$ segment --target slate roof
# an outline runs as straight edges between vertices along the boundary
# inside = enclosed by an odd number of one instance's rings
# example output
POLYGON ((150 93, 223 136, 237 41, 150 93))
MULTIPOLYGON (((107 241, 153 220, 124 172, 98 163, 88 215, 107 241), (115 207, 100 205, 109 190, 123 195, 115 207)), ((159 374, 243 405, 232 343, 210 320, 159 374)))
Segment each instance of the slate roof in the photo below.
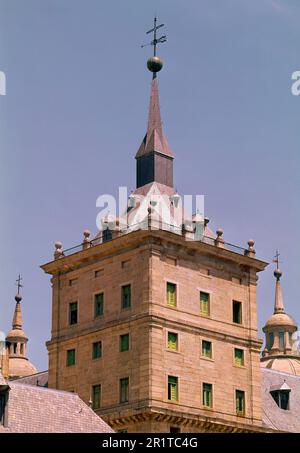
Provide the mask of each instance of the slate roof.
POLYGON ((0 433, 6 432, 11 433, 75 433, 79 432, 90 433, 97 433, 114 432, 96 413, 82 401, 77 394, 43 387, 29 385, 16 381, 8 381, 10 389, 8 403, 8 408, 7 427, 0 426, 0 433))
POLYGON ((263 423, 269 427, 275 430, 299 433, 300 431, 300 376, 296 376, 291 374, 264 368, 261 369, 262 375, 262 413, 263 423), (289 410, 284 410, 278 407, 270 393, 270 389, 274 389, 275 387, 280 388, 285 382, 291 389, 289 402, 290 400, 289 410))
POLYGON ((39 372, 31 375, 20 378, 12 379, 10 382, 14 381, 20 383, 22 383, 35 386, 47 387, 48 385, 48 371, 42 371, 44 372, 39 372))

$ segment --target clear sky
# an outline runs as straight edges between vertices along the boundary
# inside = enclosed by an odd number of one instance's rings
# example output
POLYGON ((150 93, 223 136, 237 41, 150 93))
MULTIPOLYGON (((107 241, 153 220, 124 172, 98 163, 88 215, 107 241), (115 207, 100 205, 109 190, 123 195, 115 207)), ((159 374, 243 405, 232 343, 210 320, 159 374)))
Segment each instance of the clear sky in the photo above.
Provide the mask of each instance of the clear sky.
MULTIPOLYGON (((96 231, 96 198, 103 193, 116 194, 119 186, 135 189, 135 154, 145 133, 151 76, 145 65, 151 49, 139 47, 150 38, 144 34, 151 27, 155 11, 166 26, 168 41, 158 50, 166 65, 159 76, 161 105, 165 131, 175 155, 175 186, 181 194, 205 194, 206 213, 213 229, 223 227, 225 241, 244 246, 249 238, 255 238, 258 257, 271 261, 277 247, 281 252, 283 276, 282 281, 286 310, 300 323, 299 286, 300 274, 299 143, 300 97, 291 96, 291 74, 300 68, 300 0, 109 0, 0 0, 0 70, 6 73, 8 94, 0 97, 0 207, 1 261, 0 284, 0 329, 8 332, 14 308, 15 280, 20 272, 24 278, 23 301, 24 328, 30 339, 29 350, 30 359, 40 370, 47 369, 46 340, 50 338, 51 292, 49 277, 38 266, 52 259, 55 240, 61 240, 65 248, 81 243, 84 228, 96 231)), ((274 291, 273 263, 258 279, 258 307, 260 328, 273 309, 274 291)))

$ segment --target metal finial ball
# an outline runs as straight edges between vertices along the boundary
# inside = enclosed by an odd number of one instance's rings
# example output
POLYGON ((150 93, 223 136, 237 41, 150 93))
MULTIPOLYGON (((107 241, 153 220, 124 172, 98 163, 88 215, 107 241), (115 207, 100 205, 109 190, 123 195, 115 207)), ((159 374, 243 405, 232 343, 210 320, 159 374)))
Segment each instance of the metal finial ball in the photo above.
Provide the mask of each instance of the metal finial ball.
POLYGON ((20 301, 21 303, 22 297, 18 292, 15 297, 15 301, 19 303, 20 301))
POLYGON ((162 69, 163 65, 163 61, 158 57, 156 56, 152 56, 154 57, 150 57, 147 62, 147 66, 148 70, 154 73, 158 72, 162 69))
POLYGON ((275 268, 274 275, 278 281, 281 277, 282 275, 282 274, 281 270, 277 268, 276 270, 275 268))

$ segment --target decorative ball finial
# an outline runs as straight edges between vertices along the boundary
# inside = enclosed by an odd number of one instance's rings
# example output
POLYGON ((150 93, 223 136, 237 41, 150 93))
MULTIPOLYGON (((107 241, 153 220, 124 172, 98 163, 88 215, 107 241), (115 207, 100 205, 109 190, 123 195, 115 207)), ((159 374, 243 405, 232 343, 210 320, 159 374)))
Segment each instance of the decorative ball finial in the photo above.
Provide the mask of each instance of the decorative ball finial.
POLYGON ((22 299, 22 297, 18 292, 15 297, 15 301, 18 303, 20 303, 22 299))
POLYGON ((162 69, 163 65, 163 61, 157 56, 153 56, 149 58, 147 62, 147 67, 150 72, 156 73, 160 71, 162 69))
POLYGON ((274 275, 278 281, 279 281, 282 275, 282 271, 278 268, 274 270, 274 275))

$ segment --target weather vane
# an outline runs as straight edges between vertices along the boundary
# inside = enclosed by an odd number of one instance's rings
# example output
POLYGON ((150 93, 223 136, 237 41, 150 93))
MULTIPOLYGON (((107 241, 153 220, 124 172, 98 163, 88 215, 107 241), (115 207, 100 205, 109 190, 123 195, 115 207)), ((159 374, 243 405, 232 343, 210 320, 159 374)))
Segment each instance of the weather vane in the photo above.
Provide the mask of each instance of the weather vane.
POLYGON ((276 250, 276 253, 274 257, 273 262, 277 264, 277 269, 279 269, 279 262, 280 264, 279 258, 280 254, 278 250, 276 250))
POLYGON ((154 20, 154 27, 150 30, 145 33, 148 34, 153 33, 153 39, 150 43, 142 45, 141 48, 151 45, 153 46, 154 52, 153 57, 149 58, 147 62, 147 66, 149 70, 149 71, 153 72, 153 78, 157 77, 156 76, 156 73, 160 71, 163 67, 163 63, 161 59, 156 55, 157 44, 163 43, 167 41, 166 35, 160 36, 162 37, 157 38, 157 30, 163 27, 165 25, 163 24, 157 25, 157 18, 155 15, 154 20))
POLYGON ((24 287, 23 286, 21 283, 22 279, 23 280, 20 275, 19 273, 18 279, 16 281, 16 285, 18 288, 18 295, 20 292, 20 288, 24 287))

